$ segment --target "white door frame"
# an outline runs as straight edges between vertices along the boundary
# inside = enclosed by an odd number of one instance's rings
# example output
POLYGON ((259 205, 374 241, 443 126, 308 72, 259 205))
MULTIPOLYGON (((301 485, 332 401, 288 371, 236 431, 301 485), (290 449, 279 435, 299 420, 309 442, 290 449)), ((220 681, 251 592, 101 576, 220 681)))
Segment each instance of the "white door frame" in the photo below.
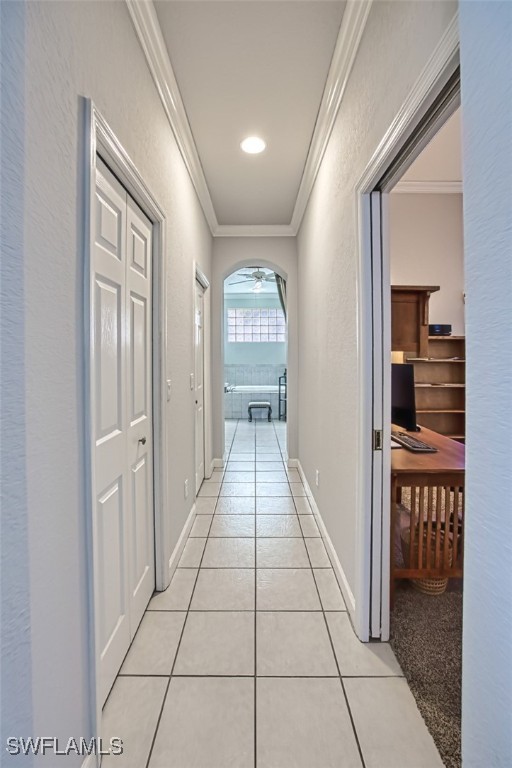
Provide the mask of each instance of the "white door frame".
POLYGON ((93 536, 92 491, 94 487, 94 447, 92 437, 93 392, 92 369, 92 341, 90 281, 92 234, 94 222, 94 202, 97 154, 102 158, 153 224, 153 303, 152 333, 153 351, 153 431, 155 550, 155 581, 157 590, 164 590, 169 584, 168 556, 166 559, 165 543, 168 539, 167 500, 166 395, 165 378, 166 372, 167 314, 165 243, 165 215, 148 188, 124 148, 90 99, 83 99, 85 156, 84 169, 83 227, 84 235, 84 360, 85 366, 84 389, 84 418, 85 452, 84 483, 86 502, 86 539, 88 568, 87 577, 89 604, 89 646, 91 734, 100 738, 102 708, 96 661, 100 646, 98 626, 95 617, 98 589, 94 559, 93 536))
MULTIPOLYGON (((203 326, 203 432, 204 474, 205 478, 210 477, 213 469, 211 453, 209 446, 211 441, 208 431, 208 426, 210 422, 209 413, 209 405, 210 389, 209 384, 211 376, 210 371, 210 365, 207 369, 207 350, 209 343, 210 326, 209 319, 209 291, 210 283, 208 279, 196 262, 194 262, 193 301, 194 314, 195 314, 196 294, 196 282, 200 285, 203 290, 203 316, 202 318, 203 326)), ((195 360, 195 318, 194 316, 193 327, 194 336, 193 341, 194 362, 195 360)), ((194 431, 194 452, 195 450, 195 438, 196 436, 194 431)), ((196 379, 196 370, 194 373, 196 379)), ((197 489, 194 494, 197 495, 197 489)))
MULTIPOLYGON (((356 186, 356 207, 358 219, 357 299, 358 303, 358 370, 360 385, 358 451, 356 557, 356 602, 353 620, 357 635, 364 642, 375 636, 382 640, 389 640, 389 589, 390 567, 389 536, 390 516, 389 473, 390 461, 389 426, 382 423, 382 416, 390 411, 390 389, 382 364, 390 343, 390 328, 391 322, 389 304, 383 303, 382 286, 389 282, 386 215, 381 216, 379 236, 372 236, 372 223, 371 194, 379 190, 381 213, 387 211, 388 193, 407 166, 402 166, 396 179, 387 179, 384 188, 379 182, 402 154, 435 102, 457 70, 459 63, 458 15, 456 14, 379 145, 356 186), (380 311, 382 324, 382 342, 374 346, 375 318, 380 311), (373 450, 373 430, 383 430, 383 451, 373 450), (381 402, 380 423, 374 411, 374 400, 381 402), (375 274, 372 267, 372 259, 378 261, 375 274), (374 380, 374 370, 380 366, 380 371, 374 380)), ((432 132, 415 145, 416 157, 432 137, 432 132)))

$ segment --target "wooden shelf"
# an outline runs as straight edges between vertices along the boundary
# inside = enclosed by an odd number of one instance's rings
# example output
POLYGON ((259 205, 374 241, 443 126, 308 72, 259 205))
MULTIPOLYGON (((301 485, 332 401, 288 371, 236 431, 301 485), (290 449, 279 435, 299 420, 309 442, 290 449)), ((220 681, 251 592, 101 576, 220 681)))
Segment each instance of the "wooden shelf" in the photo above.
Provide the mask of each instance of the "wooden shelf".
POLYGON ((392 350, 402 355, 406 362, 414 366, 417 420, 427 428, 455 440, 464 441, 465 399, 465 337, 460 335, 448 336, 428 334, 430 294, 440 289, 436 286, 391 286, 392 335, 392 350))
POLYGON ((460 409, 416 409, 416 413, 426 414, 430 413, 437 414, 441 413, 460 414, 464 414, 466 410, 460 409))
POLYGON ((420 358, 408 357, 405 361, 412 363, 423 363, 427 364, 436 363, 452 363, 465 364, 465 359, 457 358, 420 358))
POLYGON ((414 387, 421 388, 426 388, 439 389, 439 390, 447 388, 465 388, 465 383, 416 383, 414 387))

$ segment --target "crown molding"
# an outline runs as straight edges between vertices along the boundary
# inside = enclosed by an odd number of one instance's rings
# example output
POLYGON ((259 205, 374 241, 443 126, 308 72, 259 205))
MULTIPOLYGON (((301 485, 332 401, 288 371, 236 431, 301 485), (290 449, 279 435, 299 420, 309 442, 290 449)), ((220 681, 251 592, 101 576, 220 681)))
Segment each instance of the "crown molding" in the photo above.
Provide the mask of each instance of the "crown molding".
POLYGON ((463 189, 462 181, 412 181, 402 180, 392 189, 392 193, 411 194, 458 194, 462 193, 463 189))
POLYGON ((459 31, 458 14, 456 12, 392 123, 374 153, 356 187, 357 195, 371 192, 396 156, 397 150, 420 122, 426 112, 451 74, 455 72, 459 63, 459 31))
POLYGON ((348 0, 340 28, 300 186, 291 222, 287 225, 219 225, 216 216, 204 173, 152 0, 126 0, 129 13, 165 111, 213 237, 243 237, 296 236, 338 112, 372 4, 372 0, 348 0))
POLYGON ((297 234, 336 119, 367 21, 373 0, 348 0, 343 16, 315 127, 291 221, 292 231, 297 234))
POLYGON ((138 37, 180 151, 197 194, 206 219, 212 233, 214 233, 218 225, 210 194, 184 106, 152 0, 125 0, 136 32, 138 37))
POLYGON ((213 232, 214 237, 288 237, 295 236, 296 233, 290 225, 218 225, 213 232))

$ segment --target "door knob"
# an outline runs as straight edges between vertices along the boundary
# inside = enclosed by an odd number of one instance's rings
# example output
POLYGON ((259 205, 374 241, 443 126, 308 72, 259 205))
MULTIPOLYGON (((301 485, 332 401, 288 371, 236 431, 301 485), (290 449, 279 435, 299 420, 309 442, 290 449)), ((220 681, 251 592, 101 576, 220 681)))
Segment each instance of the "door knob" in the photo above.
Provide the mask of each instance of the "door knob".
POLYGON ((143 445, 145 445, 147 440, 145 436, 143 436, 137 441, 143 445))

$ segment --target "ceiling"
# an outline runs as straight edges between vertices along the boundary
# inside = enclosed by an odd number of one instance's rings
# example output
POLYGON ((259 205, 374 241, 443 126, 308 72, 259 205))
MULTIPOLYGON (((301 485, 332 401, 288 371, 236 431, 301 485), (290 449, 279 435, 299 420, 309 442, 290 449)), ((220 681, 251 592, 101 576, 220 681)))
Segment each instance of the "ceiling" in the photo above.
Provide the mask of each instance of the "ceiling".
POLYGON ((155 0, 155 9, 219 225, 290 225, 345 6, 336 0, 155 0), (238 145, 244 137, 257 134, 267 141, 267 150, 259 155, 245 155, 238 145))
POLYGON ((461 131, 461 116, 459 108, 448 120, 425 148, 403 176, 401 181, 410 182, 462 182, 461 131))
POLYGON ((277 287, 275 282, 263 282, 260 291, 252 291, 256 281, 238 282, 244 280, 244 277, 239 275, 240 272, 246 273, 258 269, 268 275, 274 275, 273 271, 267 268, 255 267, 246 267, 228 276, 224 282, 224 294, 249 294, 256 297, 262 294, 273 294, 277 295, 277 287))

